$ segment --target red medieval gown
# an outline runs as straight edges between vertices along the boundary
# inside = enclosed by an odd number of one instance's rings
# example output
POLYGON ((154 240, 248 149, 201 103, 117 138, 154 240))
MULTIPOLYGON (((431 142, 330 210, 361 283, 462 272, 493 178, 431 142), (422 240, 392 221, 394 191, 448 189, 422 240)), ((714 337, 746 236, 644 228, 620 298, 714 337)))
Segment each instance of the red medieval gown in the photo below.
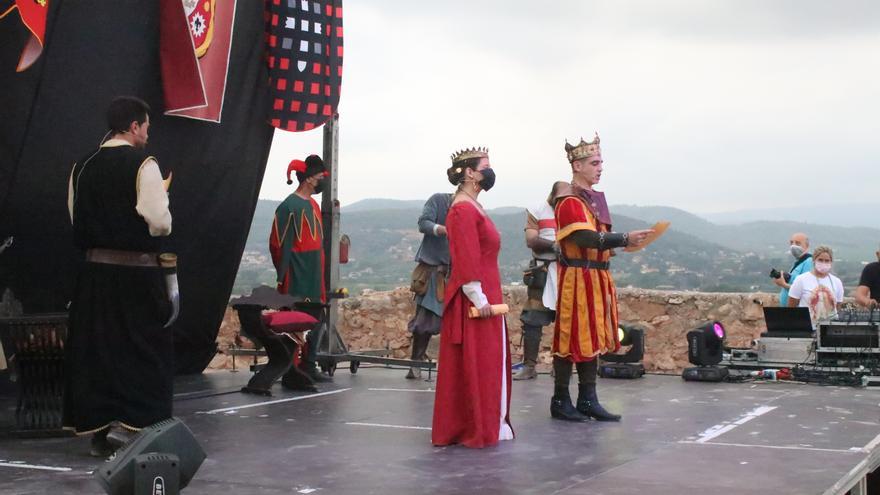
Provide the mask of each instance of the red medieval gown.
POLYGON ((468 201, 453 204, 448 213, 446 225, 451 257, 451 271, 445 294, 445 305, 442 318, 440 352, 432 431, 432 444, 439 446, 459 443, 471 448, 480 448, 496 444, 500 438, 512 438, 509 415, 511 380, 508 339, 503 315, 483 319, 467 317, 472 304, 462 290, 462 285, 478 280, 490 305, 503 303, 497 258, 500 248, 500 236, 492 221, 468 201))

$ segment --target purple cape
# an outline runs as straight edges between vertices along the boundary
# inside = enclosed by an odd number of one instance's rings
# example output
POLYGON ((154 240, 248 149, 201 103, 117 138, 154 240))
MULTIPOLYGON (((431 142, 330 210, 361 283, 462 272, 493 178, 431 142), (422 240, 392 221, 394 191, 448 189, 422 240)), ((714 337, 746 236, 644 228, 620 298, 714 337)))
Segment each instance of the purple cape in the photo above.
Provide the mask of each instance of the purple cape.
POLYGON ((579 194, 581 198, 585 200, 587 206, 600 222, 607 225, 610 228, 612 224, 611 219, 610 212, 603 192, 580 189, 579 194))

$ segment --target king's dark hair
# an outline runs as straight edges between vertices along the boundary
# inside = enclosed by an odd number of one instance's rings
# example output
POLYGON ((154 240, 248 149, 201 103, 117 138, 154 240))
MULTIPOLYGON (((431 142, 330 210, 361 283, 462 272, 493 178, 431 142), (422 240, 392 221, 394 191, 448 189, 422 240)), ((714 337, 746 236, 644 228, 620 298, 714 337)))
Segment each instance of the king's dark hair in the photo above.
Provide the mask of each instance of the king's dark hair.
POLYGON ((132 122, 143 124, 147 119, 150 109, 149 105, 141 99, 131 96, 121 96, 115 98, 108 107, 106 115, 108 128, 114 133, 121 133, 128 130, 132 122))

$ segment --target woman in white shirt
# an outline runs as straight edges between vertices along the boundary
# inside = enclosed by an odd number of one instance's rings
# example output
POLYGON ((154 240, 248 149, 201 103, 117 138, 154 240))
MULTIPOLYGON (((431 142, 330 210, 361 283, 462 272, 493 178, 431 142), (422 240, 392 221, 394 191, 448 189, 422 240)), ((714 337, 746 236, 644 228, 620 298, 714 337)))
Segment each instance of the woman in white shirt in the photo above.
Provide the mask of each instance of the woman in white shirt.
POLYGON ((835 315, 837 307, 842 303, 844 295, 843 285, 840 279, 831 273, 833 254, 831 248, 824 246, 818 246, 813 253, 814 266, 812 270, 798 276, 792 283, 789 293, 788 307, 808 307, 815 330, 819 321, 827 321, 835 315))

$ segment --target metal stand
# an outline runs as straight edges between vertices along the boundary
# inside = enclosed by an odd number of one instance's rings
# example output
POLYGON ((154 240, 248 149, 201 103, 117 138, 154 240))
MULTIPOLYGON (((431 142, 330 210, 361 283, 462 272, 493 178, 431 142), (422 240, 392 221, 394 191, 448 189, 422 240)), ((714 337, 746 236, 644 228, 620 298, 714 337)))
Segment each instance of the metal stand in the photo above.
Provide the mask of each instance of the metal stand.
POLYGON ((10 434, 23 437, 71 436, 70 432, 63 430, 62 417, 64 389, 64 359, 68 328, 68 317, 67 312, 0 318, 0 338, 8 351, 15 356, 10 361, 17 376, 18 386, 17 404, 15 410, 15 428, 10 434))
POLYGON ((429 379, 436 366, 434 362, 389 358, 390 349, 375 349, 350 352, 337 329, 339 299, 346 297, 339 292, 340 270, 340 232, 339 228, 340 214, 340 203, 338 199, 338 160, 339 138, 339 117, 337 113, 323 127, 323 161, 329 172, 328 184, 323 193, 321 206, 323 227, 325 262, 325 284, 328 294, 328 306, 326 310, 326 323, 318 329, 316 360, 324 371, 332 377, 339 362, 350 362, 350 371, 355 374, 361 362, 422 368, 429 370, 429 379))

